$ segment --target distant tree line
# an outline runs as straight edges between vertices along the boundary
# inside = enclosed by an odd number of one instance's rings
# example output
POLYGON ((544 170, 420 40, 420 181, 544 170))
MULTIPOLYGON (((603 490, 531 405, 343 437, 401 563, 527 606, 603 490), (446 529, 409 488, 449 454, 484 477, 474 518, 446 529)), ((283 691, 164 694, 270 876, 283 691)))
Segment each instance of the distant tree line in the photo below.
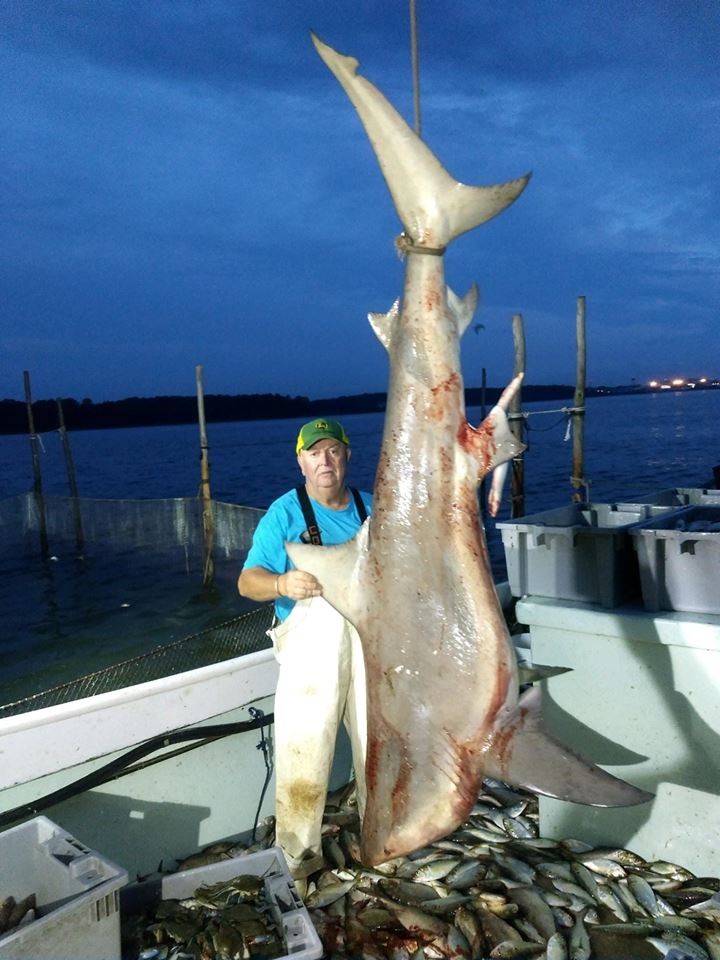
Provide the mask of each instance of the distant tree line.
MULTIPOLYGON (((147 398, 132 397, 121 400, 95 403, 88 398, 80 401, 70 398, 60 398, 65 424, 68 430, 168 425, 194 423, 199 421, 196 396, 158 396, 147 398)), ((230 395, 205 395, 205 414, 208 422, 214 422, 305 417, 309 419, 320 414, 342 414, 384 410, 385 394, 378 393, 316 401, 300 396, 291 397, 276 394, 230 395)), ((3 399, 0 403, 0 434, 26 433, 28 429, 26 402, 3 399)), ((55 430, 59 427, 57 400, 41 400, 33 402, 32 407, 35 430, 39 433, 55 430)))
MULTIPOLYGON (((291 418, 310 418, 321 415, 341 416, 354 413, 383 412, 386 404, 386 393, 365 393, 315 400, 302 396, 287 396, 276 394, 229 395, 207 394, 205 398, 205 414, 208 422, 218 422, 291 418)), ((196 396, 158 396, 147 398, 130 397, 122 400, 94 403, 89 397, 80 401, 70 398, 61 398, 65 423, 68 430, 150 426, 196 423, 198 419, 196 396)), ((0 405, 0 434, 26 433, 28 429, 26 405, 21 400, 1 400, 0 405)), ((566 385, 524 385, 522 391, 523 400, 527 402, 565 400, 573 398, 574 387, 566 385)), ((39 400, 32 405, 35 428, 38 433, 56 430, 59 424, 56 400, 39 400)), ((637 388, 599 387, 587 390, 587 396, 615 393, 637 392, 637 388)), ((467 406, 479 406, 482 401, 481 388, 468 388, 465 392, 467 406)), ((501 393, 499 388, 487 387, 484 399, 488 407, 495 403, 501 393)))

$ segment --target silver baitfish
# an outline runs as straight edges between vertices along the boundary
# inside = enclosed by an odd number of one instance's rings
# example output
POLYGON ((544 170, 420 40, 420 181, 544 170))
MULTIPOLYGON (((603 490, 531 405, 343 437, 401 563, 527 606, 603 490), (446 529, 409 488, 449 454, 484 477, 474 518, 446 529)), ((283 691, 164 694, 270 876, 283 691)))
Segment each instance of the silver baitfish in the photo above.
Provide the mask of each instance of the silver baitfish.
MULTIPOLYGON (((338 843, 324 843, 325 866, 297 886, 330 960, 552 960, 652 960, 662 955, 669 960, 720 960, 720 878, 694 876, 679 865, 647 861, 625 848, 594 848, 580 840, 547 840, 541 837, 519 837, 514 829, 499 830, 496 811, 506 819, 511 811, 537 825, 537 798, 505 790, 498 784, 480 796, 469 820, 446 838, 407 857, 368 869, 359 860, 357 811, 349 792, 327 807, 332 820, 345 824, 340 832, 327 831, 338 843), (657 885, 670 879, 675 886, 660 893, 657 885), (492 839, 476 840, 478 832, 492 839)), ((123 957, 141 957, 145 960, 228 960, 264 960, 287 952, 261 903, 255 900, 258 878, 237 878, 232 882, 204 886, 182 902, 164 902, 141 926, 142 936, 133 954, 124 939, 123 957)), ((223 858, 230 846, 215 845, 208 855, 223 858)), ((272 845, 274 838, 270 828, 263 844, 272 845)))

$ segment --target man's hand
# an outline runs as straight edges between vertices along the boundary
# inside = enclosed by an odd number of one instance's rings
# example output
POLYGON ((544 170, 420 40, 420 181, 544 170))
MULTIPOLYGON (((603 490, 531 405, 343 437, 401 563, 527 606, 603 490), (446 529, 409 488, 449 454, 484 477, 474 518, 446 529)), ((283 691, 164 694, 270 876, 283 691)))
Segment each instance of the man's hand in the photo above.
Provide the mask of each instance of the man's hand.
POLYGON ((311 574, 301 570, 293 569, 278 577, 278 591, 281 596, 285 596, 296 601, 322 595, 322 587, 318 580, 311 574))
POLYGON ((238 579, 238 590, 241 595, 256 601, 263 602, 276 599, 280 597, 287 597, 293 600, 300 600, 322 595, 322 588, 320 584, 312 574, 299 570, 294 569, 282 574, 277 574, 262 567, 244 568, 238 579))

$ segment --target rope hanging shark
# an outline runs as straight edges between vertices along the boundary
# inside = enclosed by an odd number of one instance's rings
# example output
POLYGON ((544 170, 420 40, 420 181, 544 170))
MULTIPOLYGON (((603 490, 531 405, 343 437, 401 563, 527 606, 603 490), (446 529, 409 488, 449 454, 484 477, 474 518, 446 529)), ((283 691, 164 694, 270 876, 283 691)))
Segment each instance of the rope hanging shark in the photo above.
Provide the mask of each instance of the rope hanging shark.
POLYGON ((477 430, 466 420, 458 341, 472 319, 478 298, 475 286, 462 300, 445 286, 443 254, 451 240, 501 213, 526 187, 528 175, 493 187, 469 186, 455 181, 380 92, 357 72, 358 60, 340 54, 313 36, 316 50, 343 87, 357 111, 376 154, 403 227, 406 274, 402 299, 386 315, 370 314, 370 323, 389 354, 390 376, 383 437, 375 483, 372 515, 350 543, 326 548, 287 543, 291 561, 319 578, 325 599, 354 624, 361 638, 367 674, 368 748, 366 765, 367 801, 361 839, 363 861, 373 865, 410 852, 454 830, 470 813, 485 775, 552 796, 599 806, 632 805, 648 800, 651 795, 612 776, 578 756, 542 729, 539 689, 533 688, 519 699, 516 660, 492 577, 476 492, 480 479, 523 449, 508 428, 505 411, 521 380, 515 379, 477 430))

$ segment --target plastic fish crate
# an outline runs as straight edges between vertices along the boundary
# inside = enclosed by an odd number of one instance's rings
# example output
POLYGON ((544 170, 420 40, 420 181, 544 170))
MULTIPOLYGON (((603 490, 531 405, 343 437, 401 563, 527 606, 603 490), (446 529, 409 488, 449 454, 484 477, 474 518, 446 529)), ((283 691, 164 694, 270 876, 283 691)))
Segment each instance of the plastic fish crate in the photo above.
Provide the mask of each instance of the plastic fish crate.
POLYGON ((209 865, 164 876, 160 887, 160 899, 183 899, 189 897, 199 886, 223 882, 244 874, 249 874, 263 877, 267 899, 278 927, 283 933, 287 957, 291 957, 295 960, 316 960, 323 955, 323 947, 301 898, 298 893, 282 852, 278 847, 272 847, 266 850, 223 860, 209 865))
POLYGON ((17 902, 35 893, 37 904, 36 919, 19 928, 15 928, 0 936, 0 960, 67 960, 71 957, 86 960, 121 960, 119 890, 128 880, 126 872, 83 844, 43 815, 0 833, 0 902, 11 895, 17 902))
POLYGON ((674 511, 641 524, 632 531, 639 564, 642 597, 645 608, 651 611, 665 610, 718 615, 720 611, 720 504, 716 506, 691 506, 674 511))
POLYGON ((651 504, 620 504, 579 503, 500 523, 496 527, 501 531, 510 586, 514 597, 528 595, 593 603, 611 608, 640 597, 640 586, 637 559, 629 533, 632 526, 648 518, 670 511, 670 507, 651 504))
POLYGON ((618 507, 624 509, 633 509, 643 505, 651 505, 676 508, 685 506, 704 505, 711 505, 720 506, 720 489, 706 488, 668 488, 646 495, 629 498, 627 502, 618 503, 618 507))

